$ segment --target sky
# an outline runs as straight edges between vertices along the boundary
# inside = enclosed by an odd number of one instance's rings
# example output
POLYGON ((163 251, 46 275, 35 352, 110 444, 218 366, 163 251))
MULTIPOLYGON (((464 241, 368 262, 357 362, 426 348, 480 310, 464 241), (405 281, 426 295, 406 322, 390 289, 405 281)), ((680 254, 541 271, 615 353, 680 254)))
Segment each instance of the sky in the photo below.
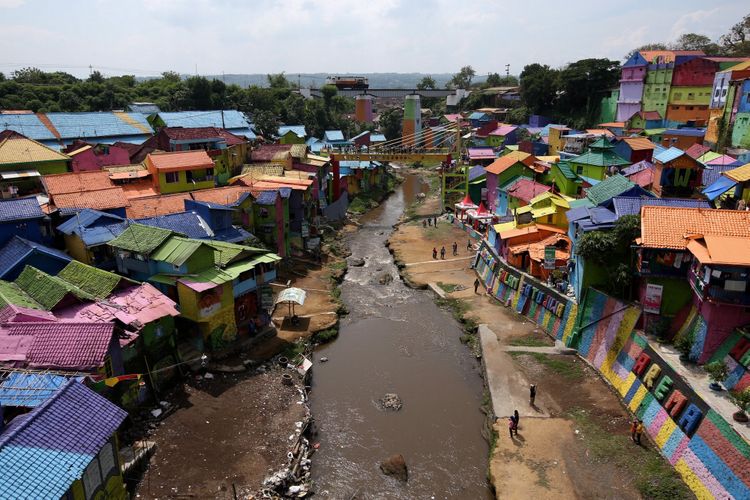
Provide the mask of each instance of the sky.
POLYGON ((620 61, 629 50, 649 42, 668 42, 687 32, 697 32, 716 39, 750 11, 748 0, 735 1, 683 0, 631 0, 626 2, 522 0, 65 0, 0 0, 0 71, 9 74, 20 67, 35 66, 45 70, 63 70, 80 77, 88 75, 90 66, 106 75, 127 74, 150 76, 169 70, 191 74, 311 72, 346 74, 385 72, 453 73, 469 64, 480 74, 503 73, 508 63, 512 74, 519 74, 525 64, 536 62, 558 67, 582 58, 605 57, 620 61))

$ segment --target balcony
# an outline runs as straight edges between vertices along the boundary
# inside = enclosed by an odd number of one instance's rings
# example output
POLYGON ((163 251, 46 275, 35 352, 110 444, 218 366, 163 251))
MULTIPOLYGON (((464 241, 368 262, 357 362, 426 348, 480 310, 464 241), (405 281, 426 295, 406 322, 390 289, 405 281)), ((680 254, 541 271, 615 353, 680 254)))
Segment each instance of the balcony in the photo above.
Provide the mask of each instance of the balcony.
POLYGON ((750 295, 745 291, 739 291, 727 290, 723 287, 704 283, 702 279, 691 270, 689 274, 689 281, 693 290, 702 301, 706 301, 728 305, 745 306, 750 305, 750 295))

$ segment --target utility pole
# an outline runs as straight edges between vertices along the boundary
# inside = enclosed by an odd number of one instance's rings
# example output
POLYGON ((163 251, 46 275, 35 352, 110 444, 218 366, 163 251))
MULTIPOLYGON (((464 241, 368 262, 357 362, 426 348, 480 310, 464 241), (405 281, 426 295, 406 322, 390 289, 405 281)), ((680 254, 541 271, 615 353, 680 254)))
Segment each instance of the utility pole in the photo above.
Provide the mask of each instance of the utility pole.
POLYGON ((509 76, 509 72, 510 64, 506 64, 505 66, 506 72, 506 76, 509 76))
POLYGON ((301 74, 298 74, 298 90, 302 89, 301 88, 301 74))
POLYGON ((89 68, 90 72, 89 74, 91 77, 93 73, 93 69, 91 64, 90 63, 89 68))

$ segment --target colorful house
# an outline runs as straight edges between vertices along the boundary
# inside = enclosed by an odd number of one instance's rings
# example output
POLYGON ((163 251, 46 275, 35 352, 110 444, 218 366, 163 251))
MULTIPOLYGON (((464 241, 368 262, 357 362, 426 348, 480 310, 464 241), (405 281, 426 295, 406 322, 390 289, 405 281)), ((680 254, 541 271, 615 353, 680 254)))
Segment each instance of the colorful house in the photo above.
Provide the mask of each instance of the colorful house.
POLYGON ((486 144, 491 147, 496 148, 501 148, 507 145, 512 145, 517 143, 516 135, 517 127, 513 125, 501 124, 489 133, 486 138, 486 144))
POLYGON ((225 130, 236 136, 244 137, 248 141, 253 141, 257 139, 256 134, 252 131, 253 126, 247 118, 245 114, 236 110, 214 110, 210 111, 201 111, 159 112, 148 117, 149 122, 157 129, 164 127, 177 127, 192 128, 211 127, 225 130))
POLYGON ((650 161, 642 160, 621 170, 620 174, 633 183, 645 189, 650 189, 653 183, 654 165, 650 161))
POLYGON ((548 191, 531 199, 528 204, 519 208, 514 211, 515 224, 518 227, 532 223, 548 225, 566 228, 568 224, 564 213, 571 208, 569 204, 570 199, 548 191))
POLYGON ((652 160, 655 144, 645 137, 625 137, 618 141, 614 149, 616 154, 631 163, 636 163, 644 160, 648 161, 652 160))
POLYGON ((551 165, 550 176, 558 192, 564 195, 574 197, 581 194, 582 190, 581 182, 577 175, 571 170, 569 162, 561 160, 551 165))
POLYGON ((672 129, 665 129, 661 134, 661 144, 665 147, 676 147, 685 150, 694 144, 698 143, 702 143, 705 135, 705 129, 701 128, 686 128, 672 129))
POLYGON ((590 200, 593 205, 611 207, 611 200, 617 196, 640 197, 654 197, 654 195, 632 182, 622 175, 617 174, 607 178, 586 190, 586 198, 590 200))
POLYGON ((66 249, 71 256, 78 261, 103 269, 113 269, 115 264, 114 255, 111 248, 106 244, 112 239, 119 235, 128 225, 126 219, 122 217, 92 209, 84 209, 76 217, 72 217, 58 226, 57 231, 63 234, 66 249))
POLYGON ((253 206, 253 218, 255 222, 255 235, 269 247, 275 249, 277 254, 283 257, 288 256, 291 251, 289 239, 289 198, 291 194, 291 189, 287 188, 259 190, 253 190, 254 201, 253 206))
POLYGON ((504 189, 507 197, 507 210, 513 211, 517 208, 530 204, 531 200, 535 198, 539 195, 550 191, 552 187, 538 183, 528 178, 520 177, 515 181, 504 189))
POLYGON ((615 151, 615 146, 609 142, 606 138, 601 137, 594 142, 590 144, 588 151, 569 160, 570 169, 577 175, 596 180, 603 180, 608 170, 620 168, 631 164, 630 162, 618 155, 615 151))
POLYGON ((663 126, 663 119, 658 111, 639 111, 631 116, 626 122, 626 128, 632 130, 638 131, 646 129, 651 129, 658 128, 663 126))
POLYGON ((585 290, 589 287, 595 287, 609 284, 610 278, 609 274, 605 268, 596 262, 587 260, 575 251, 581 237, 585 234, 592 231, 605 231, 613 228, 616 221, 616 216, 612 211, 604 207, 596 206, 581 206, 573 208, 566 212, 566 218, 568 222, 568 236, 572 243, 571 260, 568 266, 568 280, 575 293, 575 297, 580 300, 585 290))
POLYGON ((495 212, 498 195, 497 190, 498 186, 504 184, 511 179, 515 177, 524 176, 534 178, 536 173, 531 167, 535 159, 532 155, 520 151, 516 151, 505 155, 495 160, 485 168, 486 173, 487 199, 490 212, 495 212))
MULTIPOLYGON (((39 179, 41 175, 67 172, 70 159, 67 155, 57 152, 42 144, 15 132, 0 132, 0 189, 5 197, 36 193, 40 191, 39 179)), ((14 115, 3 115, 3 120, 7 116, 14 115)))
POLYGON ((88 208, 103 211, 124 217, 126 208, 130 204, 122 188, 113 184, 107 172, 101 171, 84 171, 82 172, 49 175, 43 176, 43 183, 50 200, 50 208, 59 210, 60 214, 64 216, 69 216, 88 208))
POLYGON ((251 190, 243 186, 230 186, 225 187, 196 191, 191 193, 192 200, 206 202, 216 205, 222 205, 233 209, 232 214, 232 219, 233 223, 240 226, 249 231, 253 231, 254 227, 251 190))
POLYGON ((307 135, 304 125, 283 125, 279 127, 277 134, 279 143, 282 144, 305 144, 305 142, 307 135))
POLYGON ((48 243, 51 239, 51 233, 47 217, 41 209, 37 197, 29 197, 27 198, 17 198, 0 201, 0 246, 4 246, 13 236, 17 235, 27 240, 42 243, 48 243))
POLYGON ((659 311, 662 316, 673 317, 673 331, 679 330, 682 336, 687 330, 695 334, 690 359, 704 364, 736 327, 750 322, 748 285, 750 261, 750 212, 744 211, 644 206, 641 211, 641 236, 639 240, 637 271, 642 280, 639 289, 641 301, 645 300, 647 284, 663 286, 662 295, 670 300, 662 300, 659 311))
POLYGON ((192 200, 186 200, 185 204, 187 212, 183 214, 194 214, 202 220, 207 226, 209 236, 202 237, 192 236, 186 231, 188 225, 195 225, 187 222, 185 230, 175 229, 175 231, 185 234, 190 237, 196 237, 199 239, 209 238, 217 241, 223 241, 231 243, 242 243, 249 239, 253 238, 253 235, 239 226, 233 225, 234 215, 237 209, 230 206, 208 202, 192 200))
POLYGON ((702 184, 702 176, 705 166, 680 149, 675 147, 670 148, 658 154, 654 158, 655 167, 652 188, 653 192, 659 197, 690 197, 702 184))
POLYGON ((323 142, 327 148, 332 149, 338 149, 344 147, 350 146, 351 142, 346 140, 342 131, 338 130, 329 130, 324 132, 323 142))
POLYGON ((294 144, 262 144, 250 152, 251 161, 257 163, 268 164, 268 163, 281 165, 286 170, 292 170, 293 160, 291 153, 291 150, 294 144))
POLYGON ((56 274, 71 261, 71 257, 59 250, 34 242, 27 240, 16 235, 11 239, 0 250, 0 279, 15 280, 28 264, 51 274, 56 274))
POLYGON ((76 500, 95 498, 127 498, 119 457, 116 431, 127 416, 126 412, 74 379, 70 380, 43 403, 37 406, 28 413, 15 418, 0 433, 0 498, 62 498, 76 500))
POLYGON ((103 167, 116 165, 121 166, 130 164, 130 158, 128 150, 124 148, 107 144, 97 144, 93 145, 82 141, 76 141, 63 150, 71 159, 71 170, 74 172, 102 170, 103 167))
POLYGON ((662 118, 666 116, 668 103, 675 65, 706 55, 701 51, 641 51, 641 55, 647 60, 648 64, 646 79, 644 85, 642 111, 657 111, 662 118))
POLYGON ((556 227, 540 224, 536 224, 526 227, 507 230, 497 233, 495 237, 495 244, 499 255, 510 265, 540 279, 547 279, 553 270, 543 268, 545 247, 554 246, 556 255, 555 267, 565 267, 570 256, 570 241, 565 234, 565 230, 556 227))
POLYGON ((189 191, 215 187, 214 174, 214 162, 205 151, 201 150, 178 152, 151 153, 146 158, 145 163, 151 175, 154 188, 159 192, 164 194, 189 191))

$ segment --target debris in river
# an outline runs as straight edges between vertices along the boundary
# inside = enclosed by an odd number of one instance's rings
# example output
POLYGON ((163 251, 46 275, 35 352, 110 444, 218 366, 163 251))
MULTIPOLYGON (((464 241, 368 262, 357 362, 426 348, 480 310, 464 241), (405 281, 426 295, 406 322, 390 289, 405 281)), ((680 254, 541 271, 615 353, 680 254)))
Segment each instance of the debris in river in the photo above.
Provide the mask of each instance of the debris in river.
POLYGON ((401 454, 396 454, 381 462, 380 467, 381 471, 386 475, 394 477, 400 481, 407 482, 408 478, 408 470, 404 458, 401 454))
POLYGON ((380 400, 380 404, 383 409, 397 411, 401 409, 403 405, 402 401, 398 394, 394 393, 388 393, 380 400))

